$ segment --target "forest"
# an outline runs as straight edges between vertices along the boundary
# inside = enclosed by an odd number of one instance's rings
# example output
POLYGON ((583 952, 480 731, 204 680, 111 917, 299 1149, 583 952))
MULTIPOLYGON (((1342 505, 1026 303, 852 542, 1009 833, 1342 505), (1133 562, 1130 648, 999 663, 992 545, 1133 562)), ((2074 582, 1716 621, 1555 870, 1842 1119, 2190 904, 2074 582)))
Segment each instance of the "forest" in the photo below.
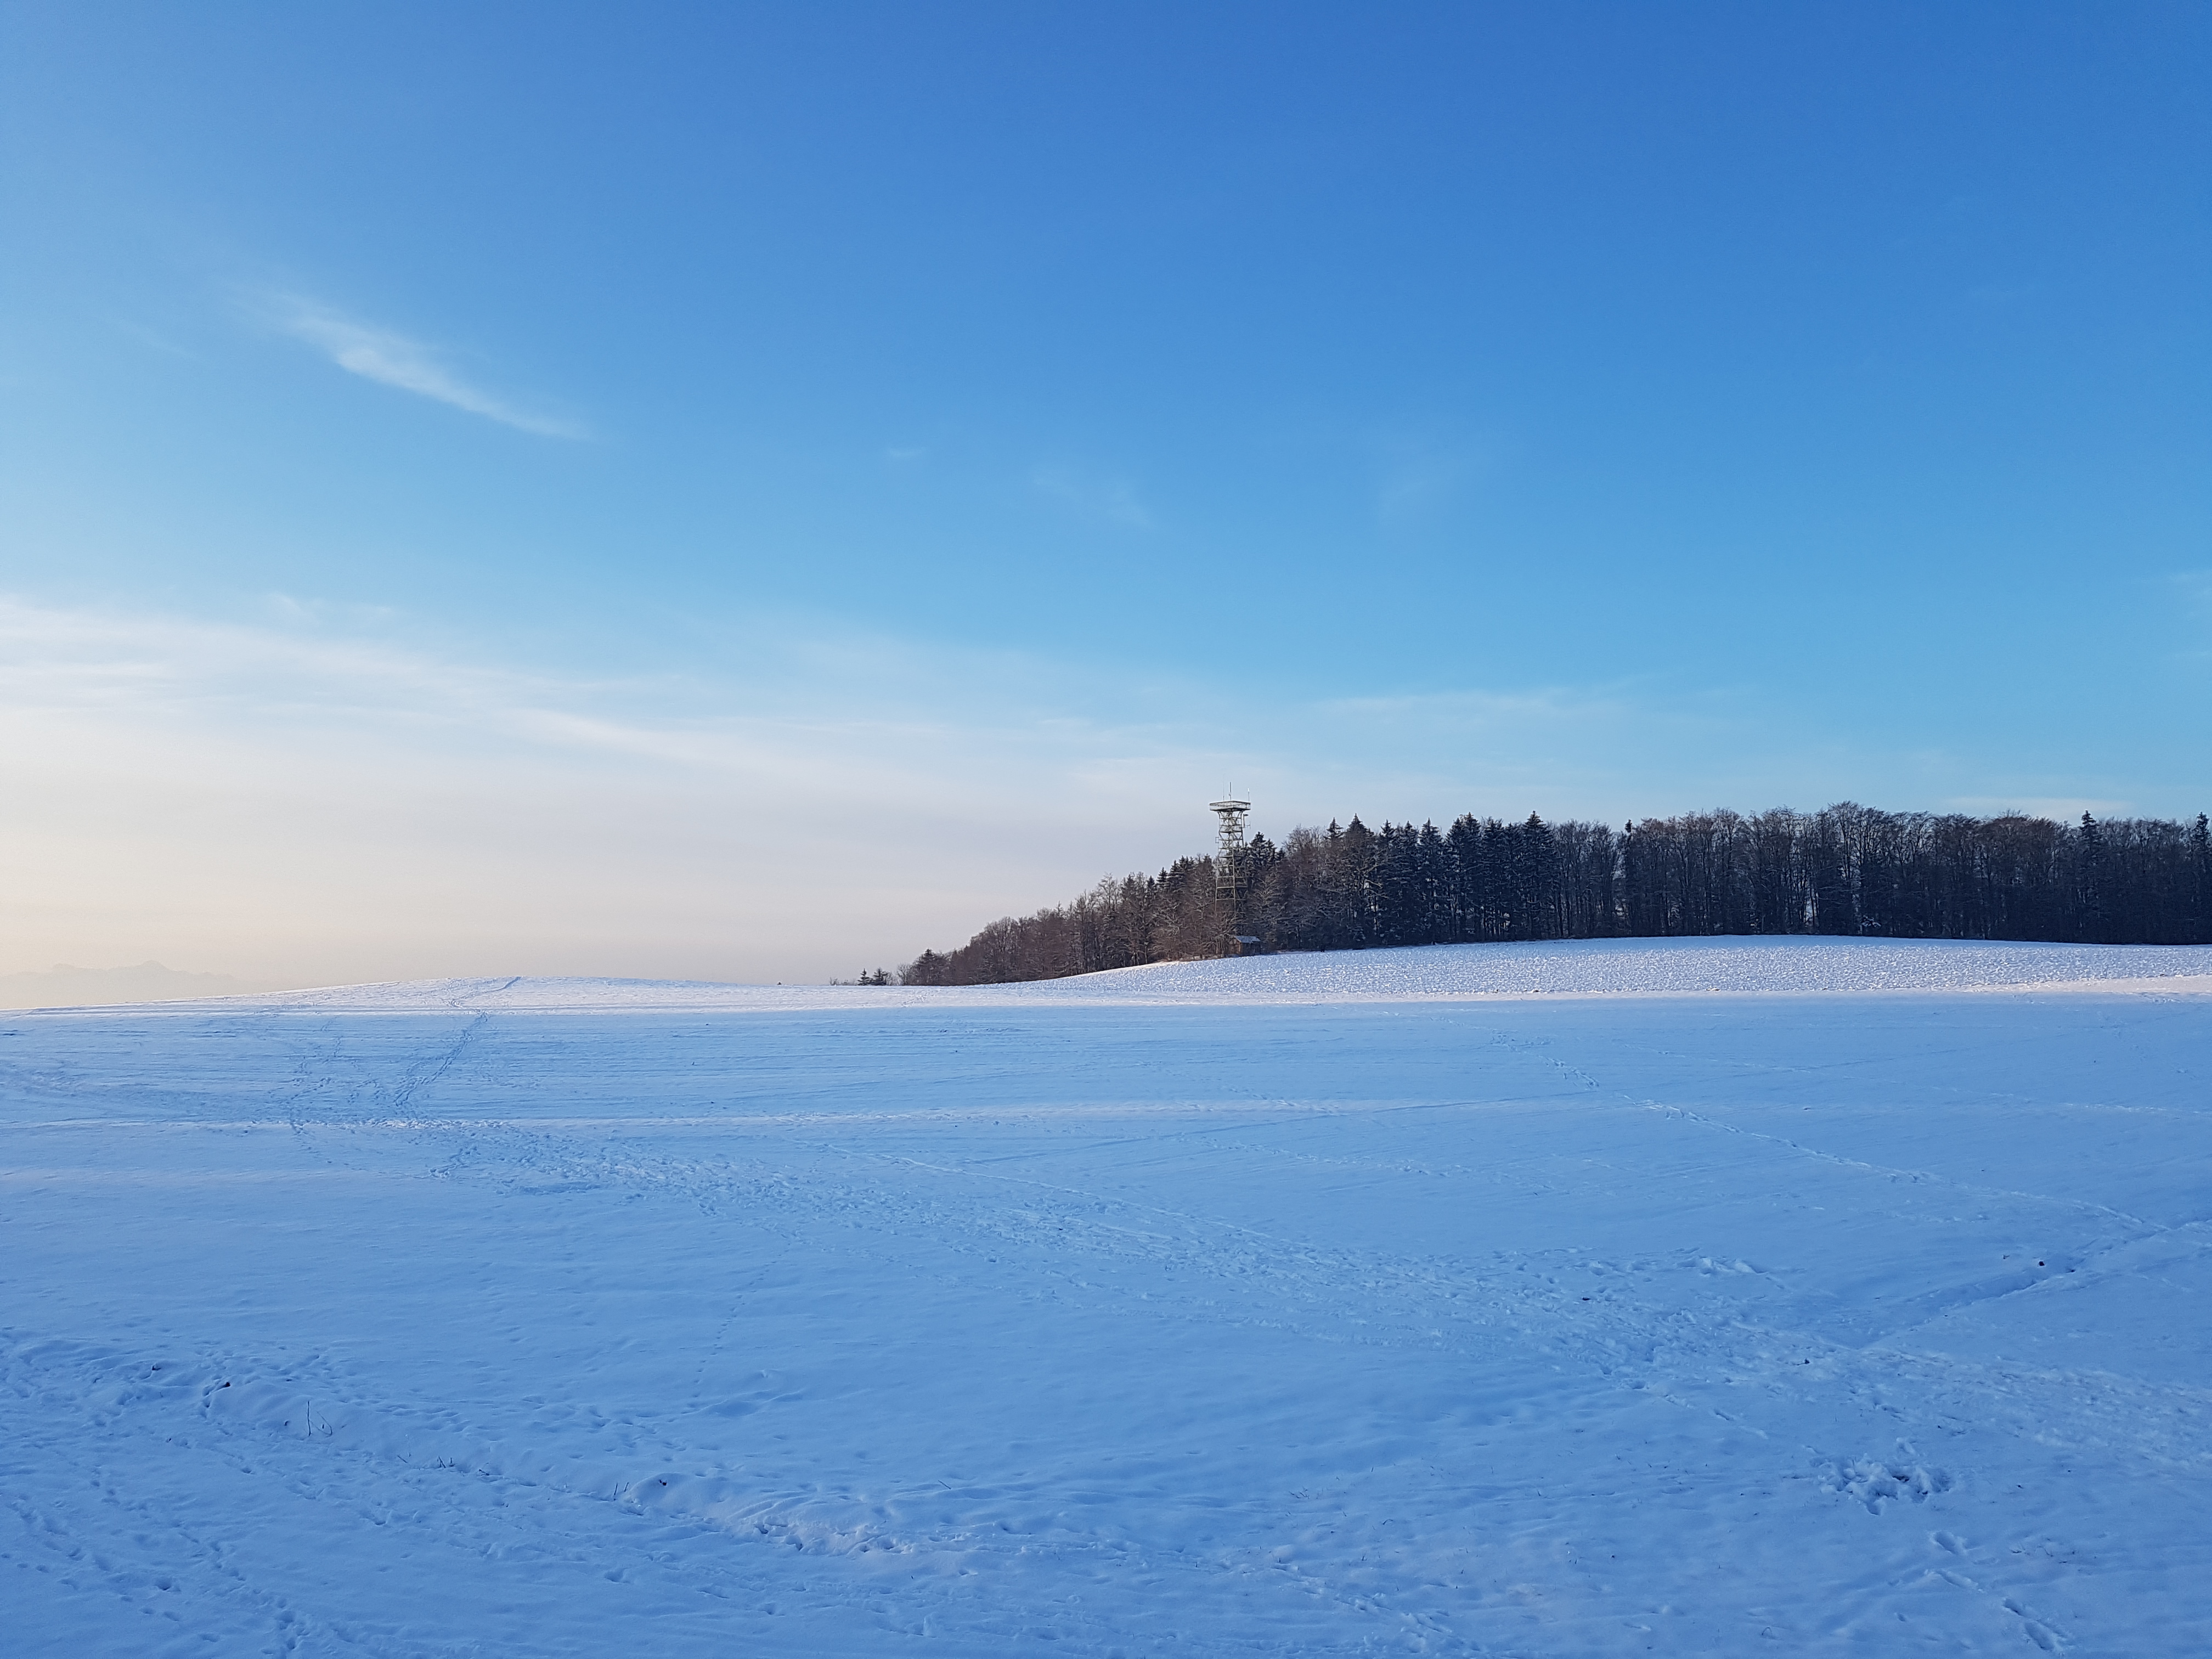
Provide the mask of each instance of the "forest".
POLYGON ((1624 825, 1462 817, 1443 831, 1431 823, 1294 829, 1279 844, 1257 835, 1231 868, 1208 856, 1182 858, 1156 874, 1109 878, 1070 902, 991 923, 956 950, 924 952, 896 975, 904 985, 965 985, 1046 979, 1154 962, 1250 953, 1603 937, 1786 934, 2151 944, 2212 944, 2212 849, 2203 814, 2189 825, 2166 820, 2082 817, 2077 825, 2017 813, 1991 817, 1884 811, 1844 802, 1811 814, 1780 808, 1749 816, 1718 810, 1624 825))

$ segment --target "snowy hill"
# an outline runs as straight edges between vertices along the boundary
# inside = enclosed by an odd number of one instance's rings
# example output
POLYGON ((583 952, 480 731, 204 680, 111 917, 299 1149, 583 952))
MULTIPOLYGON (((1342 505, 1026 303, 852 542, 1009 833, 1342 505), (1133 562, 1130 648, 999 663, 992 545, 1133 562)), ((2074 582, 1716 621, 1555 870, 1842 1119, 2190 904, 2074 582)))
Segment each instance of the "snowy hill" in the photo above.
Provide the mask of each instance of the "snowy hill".
POLYGON ((221 1000, 225 1006, 332 1011, 416 1011, 758 1010, 1106 1004, 1353 1001, 1550 994, 1809 994, 1892 991, 1986 991, 2036 988, 2212 992, 2212 947, 1743 938, 1444 945, 1162 963, 1049 981, 966 988, 769 987, 645 981, 511 978, 431 981, 289 992, 221 1000))
POLYGON ((1737 939, 1463 947, 1169 965, 1033 985, 922 991, 490 979, 1 1018, 1 1397, 9 1406, 0 1566, 15 1637, 33 1653, 666 1654, 1551 1654, 1922 1651, 2189 1655, 2212 1648, 2212 951, 1737 939))

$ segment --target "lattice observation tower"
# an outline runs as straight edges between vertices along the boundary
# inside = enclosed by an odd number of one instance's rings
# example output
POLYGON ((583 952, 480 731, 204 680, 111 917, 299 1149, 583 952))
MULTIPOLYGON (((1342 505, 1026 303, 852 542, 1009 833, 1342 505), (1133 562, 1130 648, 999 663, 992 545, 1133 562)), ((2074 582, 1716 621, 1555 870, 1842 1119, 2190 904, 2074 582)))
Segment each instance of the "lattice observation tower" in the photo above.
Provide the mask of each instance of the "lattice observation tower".
POLYGON ((1218 847, 1214 863, 1217 896, 1225 913, 1228 954, 1240 954, 1244 947, 1260 941, 1243 932, 1242 915, 1247 851, 1245 825, 1250 802, 1231 797, 1208 804, 1218 817, 1218 847))

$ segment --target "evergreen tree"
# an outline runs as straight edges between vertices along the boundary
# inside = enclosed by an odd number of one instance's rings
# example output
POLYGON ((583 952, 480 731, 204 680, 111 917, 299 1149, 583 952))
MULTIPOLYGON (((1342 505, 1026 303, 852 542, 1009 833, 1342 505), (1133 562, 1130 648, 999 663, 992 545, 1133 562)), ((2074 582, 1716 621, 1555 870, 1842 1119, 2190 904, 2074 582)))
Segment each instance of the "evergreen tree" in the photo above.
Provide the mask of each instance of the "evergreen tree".
MULTIPOLYGON (((1255 834, 1245 855, 1242 924, 1262 951, 1332 950, 1389 945, 1711 933, 1876 933, 1913 938, 2081 939, 2116 943, 2212 944, 2212 837, 2203 814, 2192 823, 2082 817, 2075 827, 2014 813, 1993 818, 1881 812, 1844 801, 1810 815, 1780 807, 1748 819, 1725 810, 1625 824, 1547 823, 1534 813, 1516 824, 1463 813, 1442 834, 1431 822, 1294 829, 1280 845, 1255 834)), ((1071 903, 990 923, 957 951, 926 951, 897 974, 904 985, 952 985, 1039 979, 1224 951, 1227 928, 1210 857, 1181 859, 1157 874, 1106 878, 1071 903)))

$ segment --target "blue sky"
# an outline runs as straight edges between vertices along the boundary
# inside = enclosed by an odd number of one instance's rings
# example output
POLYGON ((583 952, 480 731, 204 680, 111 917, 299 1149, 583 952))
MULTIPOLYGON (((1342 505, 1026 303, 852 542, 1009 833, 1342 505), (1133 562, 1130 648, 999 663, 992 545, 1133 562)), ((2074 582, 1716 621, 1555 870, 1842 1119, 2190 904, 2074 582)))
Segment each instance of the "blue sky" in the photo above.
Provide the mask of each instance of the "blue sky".
POLYGON ((1232 776, 1267 830, 1333 816, 1626 815, 1780 804, 2193 812, 2212 805, 2204 713, 2212 684, 2212 12, 2200 6, 872 7, 110 6, 2 5, 0 664, 19 783, 7 806, 9 969, 146 957, 264 980, 522 970, 816 979, 955 942, 982 921, 1206 844, 1205 799, 1232 776))

